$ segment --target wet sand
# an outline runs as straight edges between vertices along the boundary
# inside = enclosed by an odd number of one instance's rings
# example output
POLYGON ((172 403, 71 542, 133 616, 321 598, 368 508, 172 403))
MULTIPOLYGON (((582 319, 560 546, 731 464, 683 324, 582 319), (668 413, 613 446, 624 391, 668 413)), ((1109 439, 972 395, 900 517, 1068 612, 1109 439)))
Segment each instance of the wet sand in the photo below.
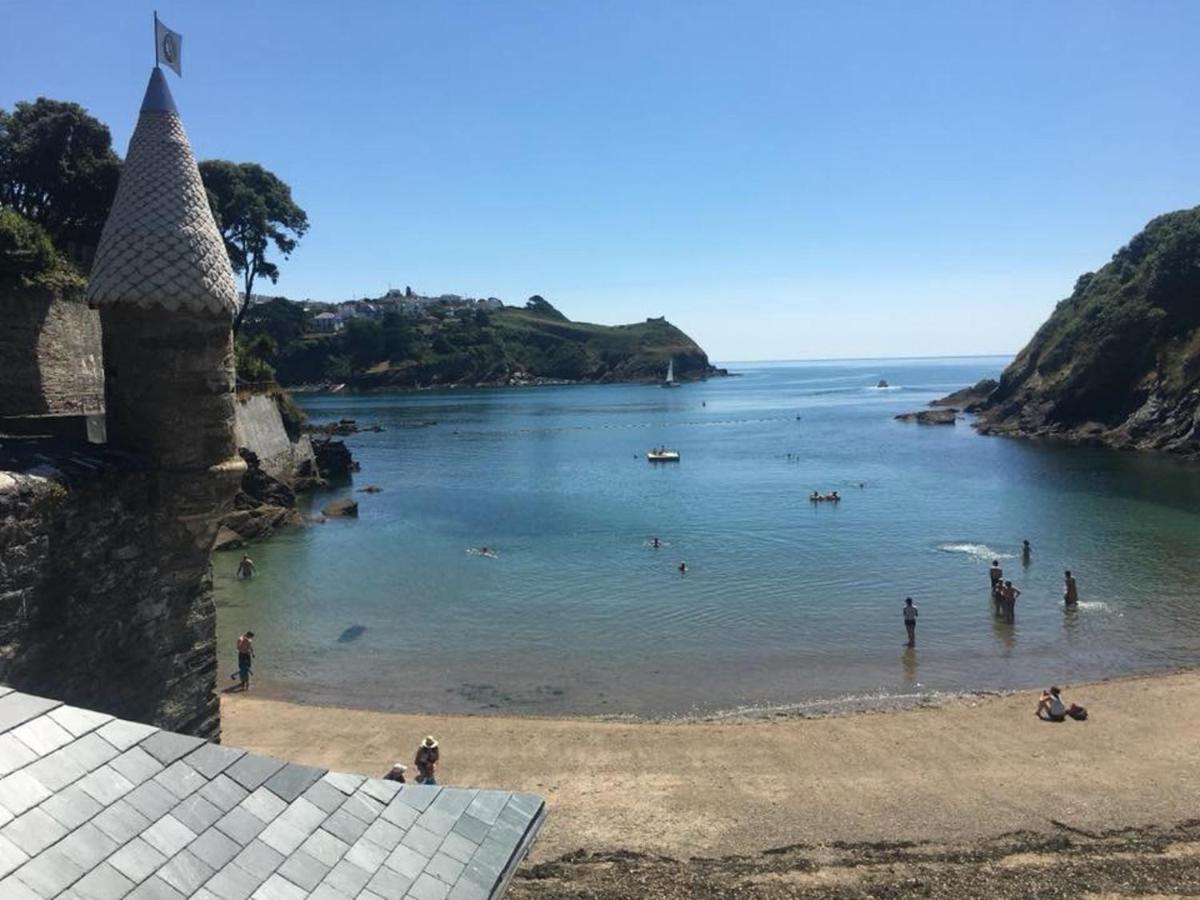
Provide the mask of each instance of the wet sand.
POLYGON ((546 861, 580 848, 595 852, 629 850, 680 857, 755 853, 784 846, 889 841, 961 842, 988 839, 1012 831, 1060 834, 1177 823, 1194 816, 1200 788, 1200 670, 1064 686, 1064 698, 1089 707, 1088 722, 1044 723, 1033 716, 1037 693, 950 700, 937 707, 806 719, 778 717, 737 721, 665 723, 491 716, 428 716, 317 707, 231 693, 221 700, 224 743, 328 767, 380 776, 397 759, 409 762, 420 737, 435 734, 443 747, 439 774, 443 783, 534 791, 547 797, 551 815, 531 858, 546 861))

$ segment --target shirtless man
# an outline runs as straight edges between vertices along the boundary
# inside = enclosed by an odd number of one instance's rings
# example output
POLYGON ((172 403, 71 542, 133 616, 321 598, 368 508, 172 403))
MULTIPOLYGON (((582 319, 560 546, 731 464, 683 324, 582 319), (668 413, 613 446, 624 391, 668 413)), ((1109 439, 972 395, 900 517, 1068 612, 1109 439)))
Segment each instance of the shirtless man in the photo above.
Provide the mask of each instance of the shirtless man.
POLYGON ((1003 577, 1003 571, 999 564, 998 560, 993 560, 989 572, 990 582, 993 587, 1002 581, 1003 577))
POLYGON ((1006 623, 1011 624, 1015 623, 1015 604, 1017 599, 1021 593, 1010 581, 1004 581, 1004 615, 1006 623))
POLYGON ((238 658, 238 673, 241 689, 246 692, 249 687, 252 661, 254 654, 253 645, 254 631, 247 631, 239 636, 236 646, 238 658))
POLYGON ((237 577, 241 579, 250 578, 255 574, 256 569, 253 560, 246 554, 244 554, 237 568, 237 577))
POLYGON ((1023 564, 1028 565, 1031 560, 1031 555, 1032 549, 1029 541, 1027 539, 1023 541, 1022 552, 1022 560, 1023 564))
POLYGON ((1070 606, 1078 604, 1079 600, 1076 581, 1070 570, 1066 570, 1064 576, 1064 603, 1070 606))

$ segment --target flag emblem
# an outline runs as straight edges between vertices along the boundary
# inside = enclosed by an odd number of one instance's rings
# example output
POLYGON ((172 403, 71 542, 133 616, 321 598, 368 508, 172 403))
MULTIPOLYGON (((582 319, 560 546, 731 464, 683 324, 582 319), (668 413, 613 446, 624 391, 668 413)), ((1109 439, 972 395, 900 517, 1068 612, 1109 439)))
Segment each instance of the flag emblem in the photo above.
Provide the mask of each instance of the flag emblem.
POLYGON ((168 28, 156 18, 155 22, 156 34, 156 63, 165 64, 181 77, 181 61, 182 35, 168 28))

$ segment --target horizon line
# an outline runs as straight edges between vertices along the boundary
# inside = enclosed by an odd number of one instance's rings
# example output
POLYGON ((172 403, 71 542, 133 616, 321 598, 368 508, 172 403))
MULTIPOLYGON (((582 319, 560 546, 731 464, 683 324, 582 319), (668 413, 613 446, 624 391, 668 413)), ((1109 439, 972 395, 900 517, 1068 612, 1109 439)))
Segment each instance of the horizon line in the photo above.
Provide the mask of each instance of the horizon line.
POLYGON ((1015 358, 1016 353, 980 353, 972 354, 925 355, 905 356, 866 356, 786 358, 742 359, 709 361, 715 365, 748 364, 758 363, 817 362, 865 362, 931 360, 972 359, 1015 358))

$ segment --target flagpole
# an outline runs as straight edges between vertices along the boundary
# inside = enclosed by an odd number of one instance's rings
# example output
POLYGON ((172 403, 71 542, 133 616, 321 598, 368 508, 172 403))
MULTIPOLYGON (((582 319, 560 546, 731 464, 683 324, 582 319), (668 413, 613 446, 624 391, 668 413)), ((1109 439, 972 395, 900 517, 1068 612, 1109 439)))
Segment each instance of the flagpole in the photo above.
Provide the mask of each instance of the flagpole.
POLYGON ((158 67, 159 63, 159 53, 158 30, 157 10, 154 10, 154 34, 155 56, 155 66, 158 67))

